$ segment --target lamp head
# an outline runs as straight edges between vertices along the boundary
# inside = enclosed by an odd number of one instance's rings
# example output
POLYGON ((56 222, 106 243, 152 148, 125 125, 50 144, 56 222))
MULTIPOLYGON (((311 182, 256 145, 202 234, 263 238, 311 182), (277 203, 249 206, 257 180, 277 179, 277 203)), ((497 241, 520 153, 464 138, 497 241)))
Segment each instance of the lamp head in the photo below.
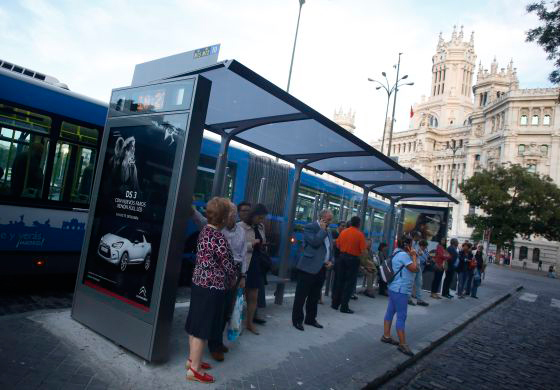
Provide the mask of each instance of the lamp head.
POLYGON ((407 83, 406 85, 410 85, 410 86, 414 85, 414 82, 409 82, 411 83, 407 83))
POLYGON ((383 71, 382 74, 385 78, 386 76, 386 72, 383 71))
POLYGON ((372 82, 376 81, 372 79, 373 78, 368 78, 368 81, 372 82))
POLYGON ((403 80, 408 78, 408 75, 404 75, 402 78, 403 80))
POLYGON ((382 87, 378 86, 377 85, 376 90, 378 90, 382 87))

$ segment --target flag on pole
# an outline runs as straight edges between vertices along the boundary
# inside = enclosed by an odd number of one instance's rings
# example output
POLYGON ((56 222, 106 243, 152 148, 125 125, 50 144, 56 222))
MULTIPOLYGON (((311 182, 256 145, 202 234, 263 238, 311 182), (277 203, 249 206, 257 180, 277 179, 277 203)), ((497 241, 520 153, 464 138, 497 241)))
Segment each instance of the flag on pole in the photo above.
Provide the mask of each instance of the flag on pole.
POLYGON ((411 119, 414 115, 414 112, 412 107, 411 105, 410 112, 410 117, 411 119))

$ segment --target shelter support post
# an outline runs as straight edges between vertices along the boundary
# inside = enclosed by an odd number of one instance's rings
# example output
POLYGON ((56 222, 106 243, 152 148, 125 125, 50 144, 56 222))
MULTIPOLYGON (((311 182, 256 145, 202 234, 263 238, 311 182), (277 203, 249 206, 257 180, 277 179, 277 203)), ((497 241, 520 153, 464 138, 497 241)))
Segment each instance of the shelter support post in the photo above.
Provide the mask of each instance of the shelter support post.
POLYGON ((228 153, 229 145, 231 140, 230 136, 226 135, 222 135, 218 157, 215 172, 212 188, 212 197, 219 196, 223 196, 226 178, 226 170, 228 158, 228 153))
MULTIPOLYGON (((283 226, 282 242, 281 244, 279 278, 287 278, 289 269, 290 255, 291 239, 296 210, 297 198, 303 165, 301 164, 296 164, 288 204, 288 209, 283 226)), ((278 283, 275 295, 275 303, 281 305, 283 301, 285 287, 285 283, 278 283)))
MULTIPOLYGON (((395 200, 392 199, 391 202, 389 210, 386 214, 385 216, 383 236, 383 241, 389 246, 390 244, 391 237, 392 231, 392 224, 394 219, 395 209, 395 200)), ((391 249, 393 248, 389 247, 389 253, 389 254, 392 253, 391 249)))
POLYGON ((365 232, 366 230, 365 222, 367 210, 368 203, 369 189, 365 188, 364 189, 364 190, 360 208, 360 217, 362 230, 365 232))
POLYGON ((259 185, 258 197, 257 198, 257 203, 264 203, 265 199, 266 189, 267 178, 265 177, 261 177, 259 185))

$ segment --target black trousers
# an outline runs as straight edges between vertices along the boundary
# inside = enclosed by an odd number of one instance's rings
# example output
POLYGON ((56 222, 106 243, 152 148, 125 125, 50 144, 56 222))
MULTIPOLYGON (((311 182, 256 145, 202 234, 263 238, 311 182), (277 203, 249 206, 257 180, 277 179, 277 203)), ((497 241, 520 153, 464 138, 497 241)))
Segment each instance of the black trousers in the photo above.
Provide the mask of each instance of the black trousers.
POLYGON ((440 285, 443 275, 444 271, 442 270, 437 270, 437 268, 434 272, 434 278, 432 282, 431 289, 431 293, 434 294, 439 293, 439 289, 440 285))
POLYGON ((340 307, 343 309, 348 309, 348 304, 356 286, 357 278, 360 262, 358 257, 342 252, 338 260, 338 266, 335 266, 335 286, 333 292, 331 306, 336 309, 340 307))
POLYGON ((212 335, 208 340, 208 347, 210 352, 220 352, 223 345, 223 335, 225 328, 231 317, 233 310, 233 306, 236 295, 237 290, 237 286, 234 288, 225 291, 225 301, 223 309, 224 313, 223 318, 223 323, 219 330, 221 330, 219 334, 217 333, 212 335))
POLYGON ((445 272, 445 278, 443 283, 443 287, 442 294, 444 296, 449 295, 449 292, 450 288, 453 278, 455 272, 453 268, 450 264, 448 264, 448 268, 445 272))
POLYGON ((292 311, 292 322, 295 324, 303 323, 304 319, 303 307, 305 303, 305 322, 314 322, 316 319, 318 302, 320 298, 321 292, 325 279, 326 268, 323 266, 317 274, 313 274, 298 270, 297 282, 295 296, 292 311))
POLYGON ((379 286, 378 291, 379 294, 387 294, 387 285, 383 280, 381 274, 381 273, 378 268, 378 282, 379 286))

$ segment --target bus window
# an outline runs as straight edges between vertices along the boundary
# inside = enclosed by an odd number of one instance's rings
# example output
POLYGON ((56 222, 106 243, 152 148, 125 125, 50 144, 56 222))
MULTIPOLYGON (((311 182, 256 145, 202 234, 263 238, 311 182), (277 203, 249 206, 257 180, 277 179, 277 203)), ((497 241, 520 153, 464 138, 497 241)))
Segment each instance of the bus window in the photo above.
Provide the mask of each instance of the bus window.
POLYGON ((98 135, 98 131, 97 129, 81 126, 63 121, 61 127, 60 133, 60 137, 68 140, 91 145, 97 145, 98 135))
POLYGON ((45 162, 48 152, 48 139, 40 135, 28 131, 12 128, 2 126, 0 132, 0 168, 2 168, 2 177, 0 177, 0 194, 6 196, 32 198, 40 198, 42 193, 45 167, 45 162))
POLYGON ((62 200, 65 181, 70 163, 71 151, 70 144, 58 142, 56 146, 55 156, 51 181, 50 185, 49 196, 49 200, 62 200))
POLYGON ((78 147, 78 158, 77 158, 75 171, 71 194, 71 200, 72 202, 88 204, 89 202, 91 190, 93 182, 95 168, 96 152, 94 149, 83 147, 78 147))
MULTIPOLYGON (((216 163, 217 159, 216 158, 204 155, 200 155, 193 196, 196 201, 208 202, 211 196, 216 163)), ((236 172, 236 164, 228 161, 228 166, 226 178, 225 192, 224 196, 232 199, 235 188, 234 187, 236 172)))

